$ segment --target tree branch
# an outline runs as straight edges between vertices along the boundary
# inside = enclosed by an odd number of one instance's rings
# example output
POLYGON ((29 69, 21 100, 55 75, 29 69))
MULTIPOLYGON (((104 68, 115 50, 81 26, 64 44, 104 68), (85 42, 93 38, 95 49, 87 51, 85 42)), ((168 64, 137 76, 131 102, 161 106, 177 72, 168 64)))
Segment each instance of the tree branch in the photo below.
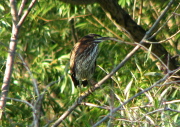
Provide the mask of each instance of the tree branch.
POLYGON ((18 16, 19 17, 20 17, 22 13, 25 6, 27 0, 22 0, 22 2, 19 9, 18 16))
MULTIPOLYGON (((81 105, 85 105, 86 106, 98 108, 108 110, 112 109, 111 108, 110 106, 101 106, 94 104, 86 102, 82 102, 81 105)), ((134 107, 131 107, 128 109, 133 110, 145 108, 152 107, 155 105, 149 104, 146 105, 134 107)), ((167 105, 176 103, 180 103, 180 100, 174 100, 170 101, 166 101, 162 102, 162 105, 167 105)), ((125 108, 120 108, 119 111, 121 110, 125 110, 125 108)))
MULTIPOLYGON (((19 29, 26 17, 30 11, 36 0, 34 0, 31 2, 29 7, 26 13, 22 16, 20 20, 19 19, 18 15, 17 6, 16 0, 10 0, 11 13, 12 17, 12 35, 10 40, 8 56, 7 57, 6 67, 3 80, 3 84, 1 89, 2 93, 1 91, 0 108, 0 119, 2 119, 2 117, 5 105, 6 105, 6 99, 8 94, 10 82, 11 77, 12 73, 13 65, 14 65, 14 61, 16 50, 16 48, 18 40, 19 29)), ((24 4, 26 3, 21 3, 24 4)), ((25 5, 20 5, 23 6, 25 5)))
POLYGON ((1 91, 0 107, 0 119, 2 119, 3 112, 6 102, 6 98, 8 94, 10 81, 12 73, 13 66, 14 62, 15 53, 17 41, 18 33, 18 28, 16 26, 18 21, 18 17, 16 1, 14 0, 10 0, 11 13, 12 17, 12 23, 13 21, 12 28, 12 35, 10 41, 9 47, 9 51, 6 64, 6 69, 4 74, 3 83, 1 90, 2 92, 1 91))
POLYGON ((155 36, 156 35, 161 31, 161 30, 167 23, 174 15, 174 14, 178 9, 180 5, 180 2, 172 14, 161 27, 154 33, 153 34, 150 38, 149 36, 149 40, 153 39, 155 36))
POLYGON ((18 55, 19 57, 22 62, 22 63, 28 72, 33 82, 34 90, 36 95, 39 96, 39 92, 37 82, 33 75, 28 66, 25 62, 23 58, 19 53, 18 55))
MULTIPOLYGON (((17 25, 17 27, 21 27, 22 24, 29 13, 36 2, 36 0, 32 0, 27 10, 23 15, 19 21, 17 25)), ((25 5, 25 2, 24 3, 25 5)))
POLYGON ((149 35, 149 37, 156 28, 162 18, 163 16, 164 18, 164 16, 171 6, 173 4, 174 0, 171 0, 165 8, 161 15, 160 15, 153 25, 150 29, 150 30, 147 31, 147 32, 149 35))

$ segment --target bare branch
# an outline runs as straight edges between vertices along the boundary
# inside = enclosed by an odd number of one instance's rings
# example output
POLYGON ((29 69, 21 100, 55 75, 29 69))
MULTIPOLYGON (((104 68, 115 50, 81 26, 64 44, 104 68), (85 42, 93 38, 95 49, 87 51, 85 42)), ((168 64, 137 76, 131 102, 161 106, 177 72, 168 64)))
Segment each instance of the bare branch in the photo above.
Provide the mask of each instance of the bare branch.
POLYGON ((142 119, 142 118, 148 116, 146 115, 152 114, 157 112, 168 111, 169 110, 175 112, 180 113, 180 111, 175 110, 167 107, 166 109, 166 107, 164 108, 156 109, 156 110, 149 112, 146 114, 145 113, 143 117, 142 115, 142 117, 138 119, 138 121, 142 119))
POLYGON ((33 75, 28 66, 25 62, 21 55, 19 53, 18 55, 19 57, 22 62, 22 63, 28 72, 31 77, 32 81, 33 81, 34 89, 35 92, 37 96, 39 96, 39 92, 37 82, 33 75))
POLYGON ((166 108, 165 110, 169 110, 175 112, 180 113, 180 111, 175 110, 170 108, 166 108))
POLYGON ((180 14, 176 13, 172 13, 175 15, 176 15, 180 16, 180 14))
POLYGON ((180 5, 180 3, 179 3, 175 10, 172 14, 161 27, 150 37, 149 36, 149 40, 155 37, 155 34, 156 36, 167 23, 172 17, 175 13, 179 7, 180 5))
POLYGON ((22 0, 22 2, 19 9, 18 16, 19 17, 20 17, 22 13, 25 6, 27 0, 22 0))
POLYGON ((37 112, 34 110, 36 110, 32 104, 24 100, 23 100, 12 98, 7 97, 7 99, 13 100, 19 102, 25 103, 27 105, 31 108, 33 112, 31 113, 33 113, 37 112))
MULTIPOLYGON (((162 85, 160 85, 160 86, 173 84, 180 84, 180 80, 176 81, 167 82, 162 85)), ((180 78, 180 77, 179 76, 179 78, 180 78)))
POLYGON ((10 82, 14 61, 15 54, 17 41, 18 33, 18 27, 17 29, 16 25, 18 21, 17 7, 16 2, 15 0, 10 0, 11 12, 13 24, 12 27, 12 36, 10 40, 9 49, 8 57, 7 58, 6 67, 4 75, 3 84, 1 89, 2 93, 1 91, 0 107, 0 119, 2 119, 3 112, 6 102, 6 98, 8 94, 10 82))
POLYGON ((10 82, 11 77, 12 73, 12 69, 13 69, 15 55, 16 51, 16 47, 18 40, 19 27, 21 26, 24 20, 30 11, 36 0, 33 0, 30 5, 27 12, 24 15, 21 19, 19 22, 19 20, 17 8, 17 5, 16 0, 10 0, 11 13, 12 17, 13 24, 12 25, 12 35, 10 40, 8 56, 7 57, 6 67, 3 80, 3 84, 1 89, 2 93, 1 91, 0 108, 0 119, 2 119, 2 117, 4 109, 6 103, 6 99, 8 94, 10 82))
POLYGON ((147 41, 149 40, 143 41, 146 43, 153 44, 157 44, 165 42, 171 39, 177 35, 179 32, 180 34, 180 30, 177 31, 177 32, 168 38, 164 40, 157 42, 153 42, 147 41))
POLYGON ((37 0, 32 0, 32 1, 29 6, 27 10, 26 12, 25 10, 25 12, 19 21, 17 25, 17 27, 21 27, 22 24, 29 13, 34 5, 36 1, 37 0))
POLYGON ((30 103, 24 100, 17 99, 13 98, 8 98, 8 97, 5 99, 10 99, 15 101, 24 103, 28 105, 32 110, 33 121, 37 121, 37 111, 34 106, 30 103))
POLYGON ((150 29, 150 30, 147 31, 148 37, 150 36, 152 32, 157 26, 160 21, 169 9, 173 3, 174 1, 175 0, 171 0, 166 7, 162 13, 158 18, 150 29))
MULTIPOLYGON (((99 105, 86 102, 82 102, 81 105, 85 105, 86 106, 98 108, 108 110, 110 110, 111 107, 109 106, 101 106, 99 105)), ((145 108, 151 107, 155 106, 151 104, 146 104, 148 105, 144 105, 135 107, 131 107, 128 109, 133 110, 145 108)), ((171 104, 180 103, 180 100, 173 100, 169 101, 166 101, 162 102, 162 105, 167 105, 171 104)), ((125 108, 121 108, 117 111, 125 110, 125 108)), ((158 84, 157 86, 159 86, 158 84)))
POLYGON ((63 20, 69 20, 74 18, 83 17, 90 16, 92 14, 87 14, 85 15, 81 15, 69 17, 65 18, 51 19, 46 19, 42 17, 37 16, 38 18, 46 22, 49 22, 63 20))

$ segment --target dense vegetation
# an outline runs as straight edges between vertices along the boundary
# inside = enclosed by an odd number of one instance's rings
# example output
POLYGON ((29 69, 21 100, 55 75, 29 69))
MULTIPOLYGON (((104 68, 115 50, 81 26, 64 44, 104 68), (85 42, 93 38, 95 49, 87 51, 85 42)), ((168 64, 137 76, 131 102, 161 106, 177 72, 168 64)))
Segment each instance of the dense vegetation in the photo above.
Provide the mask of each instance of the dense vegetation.
MULTIPOLYGON (((99 44, 100 50, 97 62, 97 67, 94 79, 99 82, 103 77, 119 64, 125 57, 136 45, 129 33, 123 29, 119 29, 114 23, 114 21, 109 19, 106 14, 98 3, 79 5, 69 4, 70 0, 65 3, 59 0, 40 0, 35 5, 30 12, 23 23, 19 31, 17 47, 6 105, 1 121, 1 126, 5 127, 12 126, 17 126, 21 127, 28 126, 35 126, 33 111, 38 110, 39 126, 51 126, 76 100, 82 92, 86 91, 91 87, 80 88, 75 88, 71 80, 69 73, 69 57, 71 49, 78 39, 90 33, 95 33, 103 36, 114 37, 127 43, 121 43, 113 41, 106 41, 99 44)), ((150 56, 153 43, 146 50, 140 49, 118 71, 98 89, 84 99, 81 105, 74 109, 72 113, 61 123, 61 126, 73 127, 86 126, 91 126, 100 120, 109 113, 111 113, 109 119, 103 122, 100 126, 122 126, 126 127, 133 126, 180 126, 180 89, 178 77, 180 68, 164 80, 151 89, 136 97, 129 102, 116 112, 112 113, 112 109, 118 106, 136 94, 151 86, 158 81, 162 79, 171 70, 159 70, 157 66, 158 59, 152 60, 150 56)), ((180 35, 178 31, 180 30, 180 4, 175 0, 152 34, 156 33, 154 38, 158 42, 164 40, 161 44, 176 60, 176 66, 179 67, 180 41, 180 35)), ((169 1, 161 2, 161 0, 140 1, 126 0, 119 0, 118 4, 130 15, 133 20, 145 30, 149 30, 162 13, 169 1)), ((8 0, 0 1, 0 79, 2 84, 5 73, 9 43, 12 33, 12 18, 10 4, 8 0)), ((30 0, 25 5, 25 9, 29 8, 30 0)), ((17 7, 20 8, 21 2, 17 0, 17 7)), ((171 64, 167 61, 166 66, 171 64)))

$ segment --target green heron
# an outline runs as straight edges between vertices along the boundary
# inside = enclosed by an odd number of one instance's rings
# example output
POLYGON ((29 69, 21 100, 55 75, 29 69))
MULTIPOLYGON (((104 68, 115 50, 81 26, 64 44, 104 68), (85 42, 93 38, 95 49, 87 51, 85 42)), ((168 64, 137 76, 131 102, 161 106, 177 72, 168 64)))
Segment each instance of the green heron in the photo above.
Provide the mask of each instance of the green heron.
POLYGON ((88 83, 92 77, 95 71, 96 64, 96 60, 98 53, 98 44, 103 41, 106 40, 108 40, 108 37, 101 37, 100 35, 94 34, 88 34, 80 39, 75 45, 71 52, 70 59, 70 70, 72 81, 73 81, 75 86, 81 86, 81 83, 83 86, 87 86, 88 83))

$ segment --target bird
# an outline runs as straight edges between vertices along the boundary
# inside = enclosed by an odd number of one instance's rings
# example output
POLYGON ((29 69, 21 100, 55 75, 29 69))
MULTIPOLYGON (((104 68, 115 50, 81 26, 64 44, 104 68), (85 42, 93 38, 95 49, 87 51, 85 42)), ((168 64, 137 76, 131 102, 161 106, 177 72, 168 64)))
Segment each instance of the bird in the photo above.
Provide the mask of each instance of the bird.
POLYGON ((73 82, 75 87, 78 86, 80 87, 81 85, 86 86, 87 86, 89 82, 92 78, 95 72, 96 65, 96 61, 98 54, 98 44, 103 41, 108 40, 108 37, 103 37, 97 34, 89 34, 83 37, 76 43, 71 51, 70 58, 70 72, 71 78, 73 82))

